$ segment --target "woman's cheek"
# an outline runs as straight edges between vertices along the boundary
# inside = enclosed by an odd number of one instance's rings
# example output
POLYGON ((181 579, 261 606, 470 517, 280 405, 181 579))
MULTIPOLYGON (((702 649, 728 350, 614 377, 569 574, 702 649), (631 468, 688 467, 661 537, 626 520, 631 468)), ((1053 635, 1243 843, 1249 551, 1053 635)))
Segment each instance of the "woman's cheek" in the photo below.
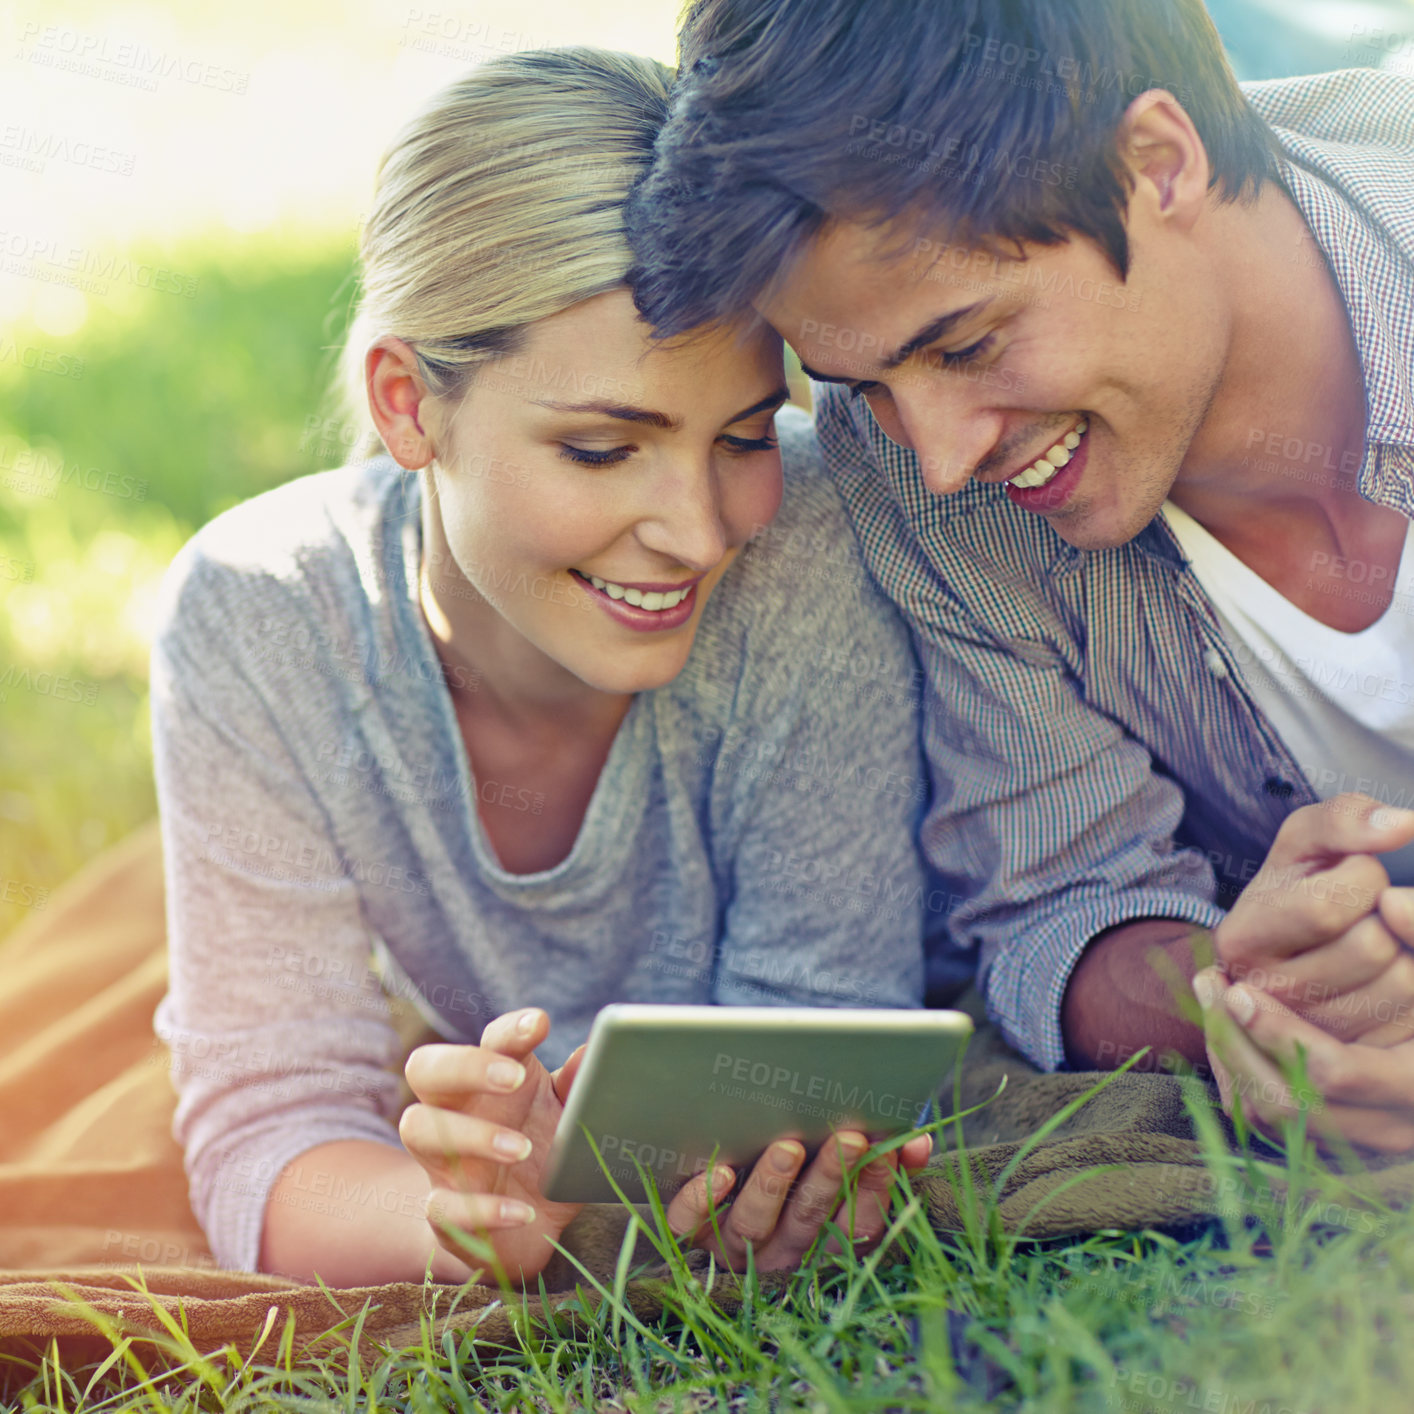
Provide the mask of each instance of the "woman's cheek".
POLYGON ((777 453, 773 458, 773 469, 760 468, 744 469, 745 474, 731 478, 724 501, 723 518, 730 532, 729 539, 733 544, 741 544, 772 522, 779 511, 784 491, 781 457, 777 453))

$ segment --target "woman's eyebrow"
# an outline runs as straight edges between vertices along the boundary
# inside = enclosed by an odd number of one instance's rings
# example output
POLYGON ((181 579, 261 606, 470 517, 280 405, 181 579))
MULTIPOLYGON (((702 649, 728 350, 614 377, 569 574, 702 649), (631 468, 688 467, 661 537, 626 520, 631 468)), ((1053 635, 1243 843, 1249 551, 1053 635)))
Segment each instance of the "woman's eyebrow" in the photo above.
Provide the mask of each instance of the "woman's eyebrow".
POLYGON ((768 409, 777 409, 789 400, 790 395, 788 388, 783 385, 756 403, 731 417, 725 425, 729 426, 768 409))
MULTIPOLYGON (((610 419, 651 426, 664 430, 675 431, 681 428, 682 420, 659 411, 629 405, 598 401, 578 403, 532 400, 534 405, 561 412, 603 416, 610 419)), ((781 386, 755 404, 729 418, 726 425, 731 425, 769 408, 778 407, 790 399, 788 389, 781 386)))
POLYGON ((681 420, 658 411, 627 405, 598 401, 579 403, 566 403, 549 401, 531 400, 534 405, 561 412, 603 416, 610 419, 651 426, 665 430, 676 431, 682 426, 681 420))

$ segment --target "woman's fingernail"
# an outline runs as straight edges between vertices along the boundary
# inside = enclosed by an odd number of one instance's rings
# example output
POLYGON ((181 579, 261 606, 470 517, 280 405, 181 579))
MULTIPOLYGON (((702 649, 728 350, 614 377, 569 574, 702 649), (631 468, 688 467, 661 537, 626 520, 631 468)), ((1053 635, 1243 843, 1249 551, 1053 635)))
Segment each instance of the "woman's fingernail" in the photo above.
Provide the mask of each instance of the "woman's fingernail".
POLYGON ((1399 827, 1406 827, 1414 818, 1414 812, 1382 805, 1369 815, 1369 825, 1376 831, 1383 832, 1399 827))
POLYGON ((505 1199, 500 1206, 500 1215, 502 1222, 526 1225, 535 1219, 535 1210, 531 1205, 512 1199, 505 1199))
POLYGON ((1227 989, 1225 1003, 1229 1014, 1242 1026, 1247 1027, 1254 1018, 1257 1008, 1256 1000, 1249 991, 1239 985, 1227 989))
POLYGON ((846 1164, 854 1164, 868 1148, 868 1142, 857 1136, 852 1136, 848 1138, 840 1140, 841 1157, 846 1164))
POLYGON ((518 1160, 523 1160, 529 1157, 533 1147, 532 1143, 526 1136, 510 1131, 500 1131, 493 1137, 492 1146, 499 1154, 518 1160))
POLYGON ((487 1072, 487 1080, 494 1088, 509 1092, 519 1088, 525 1077, 525 1068, 513 1060, 502 1059, 491 1063, 487 1072))
POLYGON ((536 1023, 538 1013, 534 1010, 526 1010, 519 1018, 516 1023, 516 1032, 521 1035, 528 1035, 533 1029, 536 1023))
POLYGON ((731 1184, 734 1177, 733 1171, 726 1167, 719 1167, 710 1174, 710 1187, 713 1195, 721 1195, 731 1184))
POLYGON ((773 1146, 771 1153, 771 1164, 776 1171, 783 1174, 790 1172, 797 1166, 801 1156, 800 1151, 793 1145, 780 1144, 773 1146))
POLYGON ((1219 989, 1216 979, 1211 972, 1206 970, 1196 973, 1192 982, 1193 992, 1201 1008, 1207 1010, 1212 1006, 1217 997, 1219 989))

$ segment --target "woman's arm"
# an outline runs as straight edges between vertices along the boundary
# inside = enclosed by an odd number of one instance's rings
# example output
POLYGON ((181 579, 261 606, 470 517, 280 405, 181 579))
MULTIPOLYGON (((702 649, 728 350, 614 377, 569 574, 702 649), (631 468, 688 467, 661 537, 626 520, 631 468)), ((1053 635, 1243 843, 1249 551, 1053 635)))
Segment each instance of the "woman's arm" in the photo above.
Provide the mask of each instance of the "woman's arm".
MULTIPOLYGON (((206 551, 209 527, 168 572, 166 612, 151 657, 154 761, 164 845, 170 973, 153 1025, 169 1046, 178 1098, 173 1133, 184 1150, 193 1208, 222 1267, 256 1270, 267 1197, 276 1179, 310 1150, 342 1140, 385 1149, 395 1145, 400 1047, 386 1000, 368 965, 373 936, 361 908, 359 889, 320 798, 299 761, 299 743, 315 732, 336 736, 349 722, 343 681, 279 650, 279 635, 303 626, 316 643, 322 624, 319 606, 295 578, 222 558, 260 542, 261 525, 235 536, 219 521, 218 555, 206 551)), ((233 513, 242 518, 262 511, 260 498, 233 513)), ((312 1205, 294 1215, 314 1221, 312 1205)))
POLYGON ((260 1270, 311 1283, 316 1274, 332 1287, 355 1287, 399 1281, 422 1282, 430 1260, 433 1280, 458 1284, 472 1277, 474 1270, 438 1244, 425 1212, 431 1186, 425 1169, 403 1148, 362 1139, 320 1144, 295 1158, 278 1176, 267 1200, 259 1260, 260 1270))

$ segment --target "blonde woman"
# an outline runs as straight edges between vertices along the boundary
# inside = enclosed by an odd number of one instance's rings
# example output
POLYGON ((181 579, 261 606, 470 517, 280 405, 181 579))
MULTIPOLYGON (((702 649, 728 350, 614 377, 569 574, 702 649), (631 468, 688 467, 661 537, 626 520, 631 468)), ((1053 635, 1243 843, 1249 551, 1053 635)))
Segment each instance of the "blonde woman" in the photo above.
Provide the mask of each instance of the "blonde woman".
MULTIPOLYGON (((155 1021, 170 1050, 193 1206, 220 1264, 348 1285, 471 1275, 457 1232, 485 1234, 512 1276, 532 1278, 577 1210, 540 1195, 540 1170, 592 1016, 609 1001, 912 1006, 921 1002, 924 886, 913 838, 924 794, 912 703, 913 659, 903 627, 860 570, 842 508, 818 469, 808 420, 779 412, 787 397, 779 338, 763 326, 715 328, 656 345, 633 311, 620 209, 662 123, 669 72, 648 60, 584 49, 510 56, 478 69, 437 96, 386 154, 362 242, 362 293, 345 360, 385 454, 296 481, 224 513, 194 537, 170 569, 153 661, 153 730, 168 893, 171 982, 155 1021), (402 1075, 417 1101, 404 1110, 388 995, 409 999, 441 1041, 412 1050, 402 1075)), ((717 1174, 721 1241, 709 1221, 705 1174, 672 1200, 672 1226, 734 1265, 793 1266, 838 1206, 842 1171, 863 1149, 863 1135, 843 1135, 808 1164, 799 1142, 777 1142, 749 1174, 717 1174)), ((876 1161, 862 1175, 853 1239, 878 1239, 892 1163, 876 1161)), ((927 1159, 925 1139, 901 1151, 908 1168, 927 1159)))

